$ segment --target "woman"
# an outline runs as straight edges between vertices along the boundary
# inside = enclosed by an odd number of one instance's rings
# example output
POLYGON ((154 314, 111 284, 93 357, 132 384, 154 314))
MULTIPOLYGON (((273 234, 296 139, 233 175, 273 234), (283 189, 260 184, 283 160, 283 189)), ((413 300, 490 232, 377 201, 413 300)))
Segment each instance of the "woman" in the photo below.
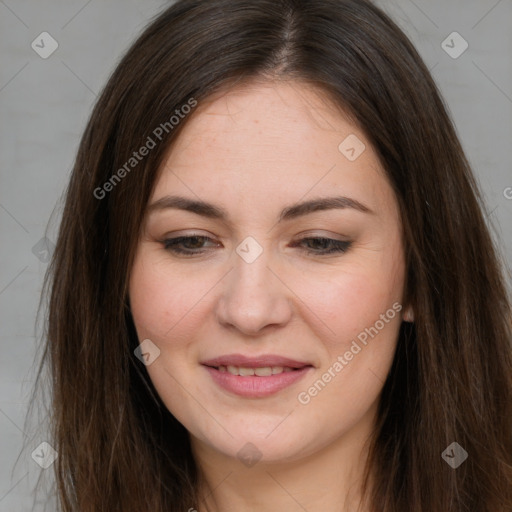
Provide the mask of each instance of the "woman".
POLYGON ((68 191, 58 242, 48 277, 50 292, 47 345, 44 360, 53 374, 52 426, 59 500, 63 511, 177 511, 282 510, 387 512, 406 511, 512 511, 511 310, 495 248, 487 228, 479 192, 436 87, 412 44, 388 17, 366 0, 180 0, 156 18, 124 56, 99 98, 81 142, 68 191))

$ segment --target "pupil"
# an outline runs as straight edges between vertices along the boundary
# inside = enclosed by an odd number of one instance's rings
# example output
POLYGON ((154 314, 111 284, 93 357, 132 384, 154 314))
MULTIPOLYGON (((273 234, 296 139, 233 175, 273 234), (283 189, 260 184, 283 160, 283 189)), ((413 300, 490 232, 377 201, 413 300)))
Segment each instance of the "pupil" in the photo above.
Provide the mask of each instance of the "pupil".
POLYGON ((191 237, 190 241, 193 248, 199 248, 202 244, 202 237, 196 236, 192 237, 191 237))
POLYGON ((325 249, 327 244, 327 241, 323 239, 311 239, 310 241, 310 245, 312 242, 313 248, 320 249, 325 249))

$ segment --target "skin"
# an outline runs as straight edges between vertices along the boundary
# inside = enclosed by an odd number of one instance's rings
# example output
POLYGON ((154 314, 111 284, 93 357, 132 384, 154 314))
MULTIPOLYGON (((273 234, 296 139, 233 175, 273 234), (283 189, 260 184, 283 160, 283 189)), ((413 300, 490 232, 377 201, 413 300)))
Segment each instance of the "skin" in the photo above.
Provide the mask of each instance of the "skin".
MULTIPOLYGON (((161 353, 146 369, 166 407, 189 430, 194 454, 202 473, 209 510, 228 512, 244 510, 331 511, 354 510, 360 498, 357 490, 366 458, 366 450, 383 384, 391 366, 401 321, 411 319, 412 311, 404 306, 305 406, 297 400, 298 394, 308 390, 350 346, 359 333, 371 326, 396 303, 402 305, 404 286, 404 255, 397 201, 376 155, 363 132, 317 90, 301 82, 266 82, 249 83, 216 95, 197 107, 162 165, 149 205, 169 194, 207 201, 225 209, 229 216, 226 222, 175 208, 150 210, 144 223, 130 279, 130 302, 139 340, 150 339, 161 353), (248 355, 275 354, 310 363, 315 367, 300 381, 267 398, 241 398, 218 387, 200 362, 234 352, 248 355), (294 219, 277 222, 280 211, 295 202, 338 195, 346 196, 365 204, 374 213, 365 213, 352 208, 319 210, 294 219), (197 252, 192 258, 174 254, 164 246, 163 239, 196 235, 212 238, 180 247, 197 252), (300 242, 306 236, 352 241, 348 251, 321 256, 322 245, 300 242), (349 134, 355 134, 367 147, 355 161, 349 161, 337 147, 349 134), (234 250, 248 235, 256 239, 264 252, 249 264, 234 250), (256 446, 261 459, 249 468, 236 455, 248 442, 256 446)), ((198 504, 190 504, 201 512, 206 509, 198 504)))

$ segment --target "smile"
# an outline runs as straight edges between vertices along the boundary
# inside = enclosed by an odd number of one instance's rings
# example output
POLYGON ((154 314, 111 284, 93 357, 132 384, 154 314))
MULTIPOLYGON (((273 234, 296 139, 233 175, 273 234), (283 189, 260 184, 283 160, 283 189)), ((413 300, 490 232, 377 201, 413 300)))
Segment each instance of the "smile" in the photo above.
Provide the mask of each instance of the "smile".
POLYGON ((279 366, 270 366, 253 368, 247 367, 239 367, 231 365, 227 366, 222 365, 216 368, 221 372, 227 372, 233 375, 244 376, 242 377, 257 375, 255 376, 266 377, 273 375, 280 374, 284 372, 296 371, 298 369, 295 368, 279 366))
POLYGON ((311 364, 292 360, 278 356, 263 356, 254 358, 238 355, 230 355, 221 357, 203 362, 203 366, 208 372, 214 383, 222 389, 230 393, 247 398, 262 398, 273 395, 297 382, 314 368, 311 364))

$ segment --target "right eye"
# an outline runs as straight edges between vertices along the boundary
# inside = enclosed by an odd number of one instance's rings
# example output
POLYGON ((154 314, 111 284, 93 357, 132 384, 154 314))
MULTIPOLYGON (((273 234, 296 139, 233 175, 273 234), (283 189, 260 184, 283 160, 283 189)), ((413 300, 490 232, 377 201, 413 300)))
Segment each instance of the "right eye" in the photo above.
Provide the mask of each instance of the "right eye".
POLYGON ((194 235, 190 236, 182 236, 174 238, 165 239, 161 242, 165 249, 175 254, 192 257, 193 256, 202 254, 207 251, 203 248, 206 241, 214 241, 209 237, 201 235, 194 235))

